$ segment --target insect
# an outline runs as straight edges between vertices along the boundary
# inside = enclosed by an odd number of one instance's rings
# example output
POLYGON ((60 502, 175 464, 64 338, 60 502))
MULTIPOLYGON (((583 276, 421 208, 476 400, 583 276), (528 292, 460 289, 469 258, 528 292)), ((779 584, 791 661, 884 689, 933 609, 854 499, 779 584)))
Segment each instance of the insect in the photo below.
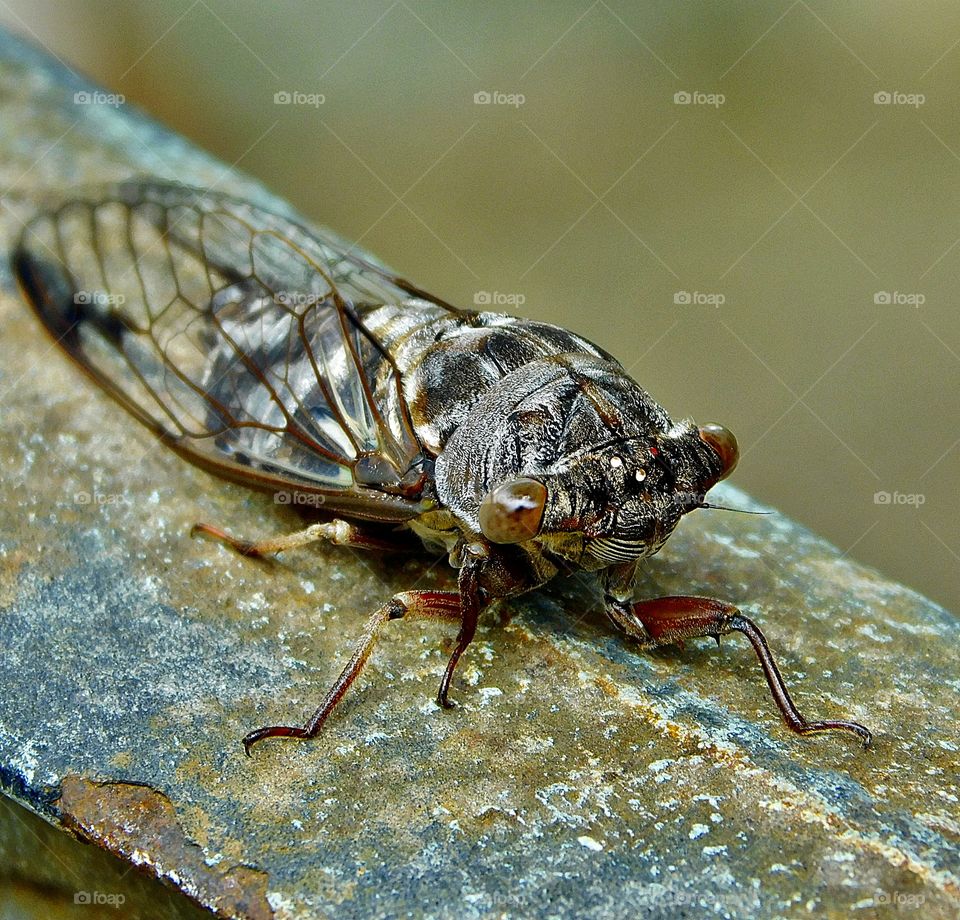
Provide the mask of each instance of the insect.
POLYGON ((398 593, 371 615, 351 658, 315 713, 302 725, 269 725, 243 737, 245 751, 267 738, 313 738, 362 670, 385 623, 407 617, 457 623, 457 638, 438 689, 438 705, 448 708, 451 680, 487 603, 538 588, 563 570, 597 572, 610 621, 641 648, 739 632, 751 642, 784 722, 798 735, 837 730, 854 733, 868 746, 872 735, 862 724, 842 720, 807 721, 794 705, 760 628, 732 604, 704 597, 678 596, 634 601, 632 589, 638 561, 659 551, 685 513, 709 506, 704 494, 738 464, 738 443, 725 427, 673 420, 610 354, 563 328, 494 313, 460 310, 412 285, 337 237, 293 215, 269 212, 249 202, 159 180, 125 182, 61 201, 32 218, 13 254, 13 269, 26 299, 57 343, 107 392, 178 455, 224 477, 285 496, 312 511, 315 520, 299 532, 251 543, 205 523, 194 528, 252 557, 320 541, 385 551, 413 538, 448 557, 457 570, 457 591, 414 590, 398 593))

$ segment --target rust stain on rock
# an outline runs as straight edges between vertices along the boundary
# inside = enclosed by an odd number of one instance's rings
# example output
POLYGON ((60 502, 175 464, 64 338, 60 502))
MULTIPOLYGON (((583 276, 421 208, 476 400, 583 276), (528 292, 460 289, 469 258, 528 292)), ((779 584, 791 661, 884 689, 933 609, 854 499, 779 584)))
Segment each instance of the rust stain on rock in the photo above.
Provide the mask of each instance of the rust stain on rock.
POLYGON ((200 847, 187 838, 177 819, 175 809, 167 797, 148 786, 122 782, 96 782, 78 775, 69 775, 63 778, 60 805, 63 825, 76 835, 141 868, 158 878, 172 883, 189 897, 219 917, 252 920, 272 920, 274 915, 267 899, 267 873, 241 865, 210 865, 200 847))
POLYGON ((24 551, 18 549, 0 554, 0 608, 6 608, 13 604, 17 597, 18 591, 19 578, 23 564, 27 561, 28 556, 24 551))

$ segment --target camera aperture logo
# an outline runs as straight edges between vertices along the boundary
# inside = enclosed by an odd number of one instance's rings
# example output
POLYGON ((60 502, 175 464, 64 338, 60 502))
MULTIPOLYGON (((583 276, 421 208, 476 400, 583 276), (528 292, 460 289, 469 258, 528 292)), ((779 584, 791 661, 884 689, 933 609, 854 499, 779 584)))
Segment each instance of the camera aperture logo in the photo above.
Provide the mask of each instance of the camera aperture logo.
POLYGON ((898 91, 879 91, 874 93, 873 100, 875 105, 896 106, 904 106, 918 108, 926 102, 926 98, 925 94, 919 93, 905 93, 898 91))
POLYGON ((274 104, 281 105, 289 105, 310 106, 318 108, 325 103, 326 99, 325 95, 321 93, 310 93, 299 91, 293 91, 281 90, 274 94, 274 104))
POLYGON ((489 105, 504 106, 518 108, 526 103, 526 96, 521 93, 507 93, 500 91, 490 91, 482 90, 475 93, 473 97, 474 104, 479 105, 489 105))
POLYGON ((674 292, 673 300, 674 305, 711 306, 717 308, 726 302, 725 295, 719 292, 712 292, 690 291, 683 290, 674 292))
POLYGON ((718 108, 726 103, 726 96, 721 93, 707 93, 697 90, 692 92, 681 90, 674 93, 673 98, 674 105, 704 106, 718 108))

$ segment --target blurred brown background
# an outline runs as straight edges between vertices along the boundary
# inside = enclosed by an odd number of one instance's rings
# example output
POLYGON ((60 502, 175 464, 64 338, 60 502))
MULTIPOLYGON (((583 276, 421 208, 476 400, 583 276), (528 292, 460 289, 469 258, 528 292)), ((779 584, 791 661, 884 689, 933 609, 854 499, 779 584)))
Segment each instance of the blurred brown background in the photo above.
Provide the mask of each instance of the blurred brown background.
POLYGON ((960 258, 960 6, 950 2, 847 4, 816 2, 633 4, 622 0, 465 4, 380 0, 359 3, 182 1, 0 0, 0 20, 290 199, 309 215, 354 239, 427 289, 466 307, 486 297, 506 310, 570 327, 610 349, 672 413, 725 424, 738 435, 744 455, 733 482, 829 537, 843 550, 959 610, 957 488, 960 481, 960 325, 956 292, 960 258))

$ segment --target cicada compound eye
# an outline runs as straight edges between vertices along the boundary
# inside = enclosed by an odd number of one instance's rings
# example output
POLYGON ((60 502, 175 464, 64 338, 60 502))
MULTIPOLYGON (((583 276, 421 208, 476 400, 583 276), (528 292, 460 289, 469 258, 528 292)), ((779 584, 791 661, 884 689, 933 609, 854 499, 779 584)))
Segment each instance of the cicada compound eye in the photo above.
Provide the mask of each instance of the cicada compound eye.
POLYGON ((544 485, 536 480, 521 478, 503 483, 489 492, 482 502, 479 513, 480 526, 484 536, 493 543, 508 544, 528 541, 539 533, 547 498, 547 491, 544 485))
POLYGON ((699 436, 704 441, 716 452, 721 461, 723 468, 719 478, 721 480, 726 478, 733 472, 739 460, 739 449, 737 441, 732 432, 720 425, 710 424, 699 427, 699 436))

